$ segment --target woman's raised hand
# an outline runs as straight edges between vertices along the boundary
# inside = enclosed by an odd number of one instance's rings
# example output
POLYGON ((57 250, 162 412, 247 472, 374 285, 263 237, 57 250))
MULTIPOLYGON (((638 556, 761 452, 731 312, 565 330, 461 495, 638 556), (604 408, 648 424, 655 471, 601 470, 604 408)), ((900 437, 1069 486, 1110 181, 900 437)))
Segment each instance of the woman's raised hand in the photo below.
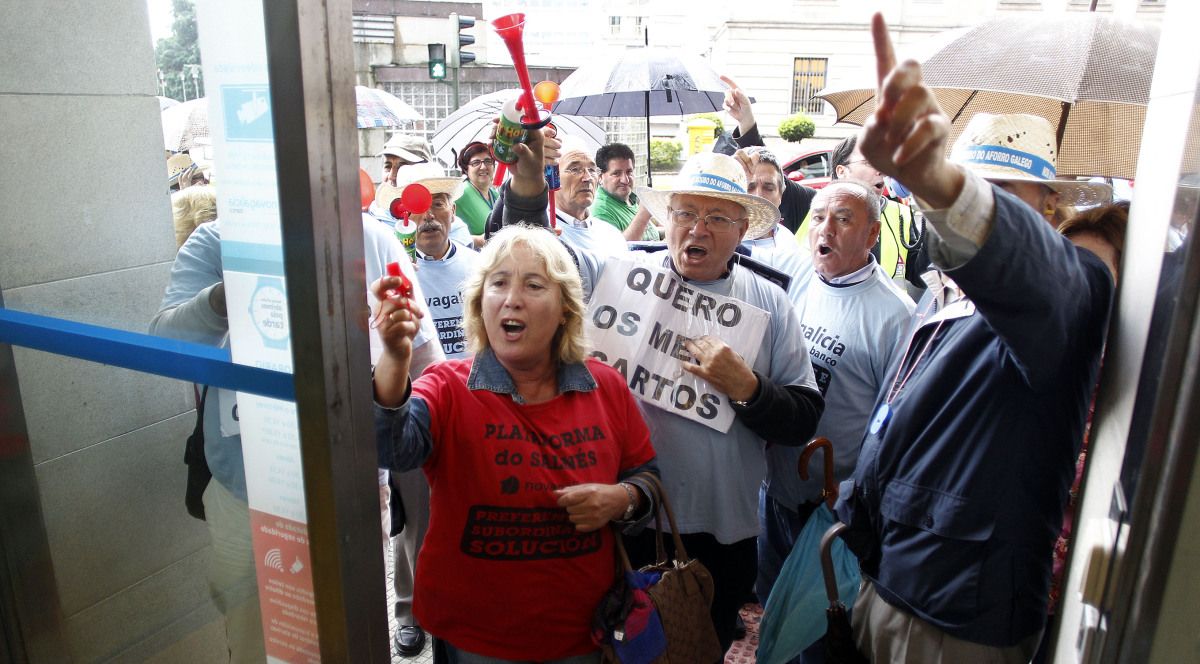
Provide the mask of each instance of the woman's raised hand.
POLYGON ((376 367, 375 378, 376 401, 383 406, 394 407, 402 403, 407 390, 409 366, 411 362, 413 341, 420 327, 420 321, 424 314, 412 299, 412 289, 407 277, 402 276, 384 276, 371 284, 370 290, 378 302, 377 308, 371 324, 377 331, 385 350, 376 367))

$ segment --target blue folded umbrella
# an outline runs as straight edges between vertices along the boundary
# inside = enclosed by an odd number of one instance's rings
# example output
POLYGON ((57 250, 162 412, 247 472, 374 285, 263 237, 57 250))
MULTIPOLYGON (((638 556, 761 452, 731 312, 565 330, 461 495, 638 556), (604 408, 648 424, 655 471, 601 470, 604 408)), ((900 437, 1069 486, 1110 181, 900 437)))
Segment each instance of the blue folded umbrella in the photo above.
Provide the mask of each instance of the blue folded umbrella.
MULTIPOLYGON (((757 658, 758 664, 785 664, 798 656, 824 634, 826 627, 826 609, 830 606, 820 562, 820 543, 822 536, 836 520, 827 505, 822 504, 809 518, 783 566, 766 604, 760 625, 757 658)), ((857 594, 861 578, 858 560, 839 538, 833 541, 831 552, 839 596, 846 605, 852 606, 857 594)))

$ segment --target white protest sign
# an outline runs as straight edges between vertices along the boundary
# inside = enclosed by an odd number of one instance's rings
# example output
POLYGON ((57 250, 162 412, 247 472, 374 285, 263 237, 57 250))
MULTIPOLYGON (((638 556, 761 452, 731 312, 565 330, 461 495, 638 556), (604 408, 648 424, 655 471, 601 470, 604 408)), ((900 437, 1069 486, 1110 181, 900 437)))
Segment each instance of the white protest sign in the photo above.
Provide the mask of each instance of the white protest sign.
POLYGON ((727 432, 735 416, 726 396, 701 379, 685 371, 682 364, 693 361, 682 342, 705 335, 721 339, 752 366, 757 358, 769 319, 768 312, 739 300, 700 289, 688 284, 668 269, 624 259, 609 258, 593 291, 588 312, 587 330, 594 347, 593 355, 621 372, 635 396, 664 410, 698 422, 721 432, 727 432))

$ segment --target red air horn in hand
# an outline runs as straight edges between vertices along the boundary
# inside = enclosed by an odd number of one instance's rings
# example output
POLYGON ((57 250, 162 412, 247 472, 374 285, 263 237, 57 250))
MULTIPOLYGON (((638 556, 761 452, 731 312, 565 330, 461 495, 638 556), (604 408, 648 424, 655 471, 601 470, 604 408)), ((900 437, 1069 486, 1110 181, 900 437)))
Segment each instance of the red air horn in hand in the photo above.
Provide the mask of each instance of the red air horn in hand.
MULTIPOLYGON (((515 144, 524 141, 528 131, 539 130, 550 122, 550 107, 539 113, 529 77, 523 44, 523 33, 525 14, 514 13, 494 19, 491 24, 504 42, 512 57, 522 92, 519 99, 504 106, 492 145, 492 153, 498 163, 493 185, 498 186, 502 183, 507 164, 516 163, 516 156, 512 149, 515 144)), ((551 224, 554 225, 554 212, 551 211, 551 224)), ((557 99, 557 88, 553 96, 557 99)), ((550 202, 553 207, 553 197, 550 202)))
POLYGON ((531 124, 539 123, 539 115, 535 102, 533 92, 528 73, 523 45, 523 30, 525 15, 521 13, 513 13, 493 20, 492 24, 498 34, 502 38, 512 57, 522 91, 522 95, 519 102, 519 107, 523 114, 523 124, 531 124))

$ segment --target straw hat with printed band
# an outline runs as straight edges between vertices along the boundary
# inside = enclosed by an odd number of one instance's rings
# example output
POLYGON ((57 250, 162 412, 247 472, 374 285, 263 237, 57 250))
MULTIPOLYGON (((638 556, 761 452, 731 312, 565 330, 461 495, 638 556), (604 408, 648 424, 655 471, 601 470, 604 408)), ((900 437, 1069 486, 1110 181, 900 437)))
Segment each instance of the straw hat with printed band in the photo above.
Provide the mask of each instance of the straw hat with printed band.
POLYGON ((452 202, 459 194, 459 190, 463 183, 460 178, 446 176, 444 170, 435 163, 426 162, 401 166, 396 172, 397 185, 393 186, 385 182, 380 184, 377 190, 376 199, 386 210, 393 200, 401 196, 403 191, 409 184, 418 183, 428 188, 432 195, 441 194, 447 194, 452 202))
POLYGON ((188 153, 178 153, 170 156, 167 162, 167 167, 168 185, 173 184, 183 175, 190 172, 196 168, 196 165, 188 153))
POLYGON ((763 236, 778 224, 780 217, 779 209, 764 198, 746 193, 747 176, 744 169, 736 159, 727 155, 716 153, 699 153, 688 160, 675 180, 675 185, 671 190, 662 191, 644 187, 635 187, 635 192, 652 216, 661 221, 666 221, 668 204, 672 194, 691 194, 718 198, 739 204, 745 209, 749 221, 745 239, 755 239, 763 236))
POLYGON ((390 138, 385 144, 383 148, 376 156, 381 157, 385 155, 395 156, 410 163, 432 162, 434 158, 428 142, 419 137, 405 134, 397 134, 390 138))
POLYGON ((951 161, 965 166, 988 181, 1022 181, 1035 182, 1049 187, 1060 194, 1060 203, 1080 207, 1087 207, 1110 203, 1112 198, 1112 188, 1106 184, 1056 179, 1056 136, 1050 123, 1042 117, 1025 114, 1011 114, 999 115, 979 113, 972 118, 954 145, 950 157, 951 161))

